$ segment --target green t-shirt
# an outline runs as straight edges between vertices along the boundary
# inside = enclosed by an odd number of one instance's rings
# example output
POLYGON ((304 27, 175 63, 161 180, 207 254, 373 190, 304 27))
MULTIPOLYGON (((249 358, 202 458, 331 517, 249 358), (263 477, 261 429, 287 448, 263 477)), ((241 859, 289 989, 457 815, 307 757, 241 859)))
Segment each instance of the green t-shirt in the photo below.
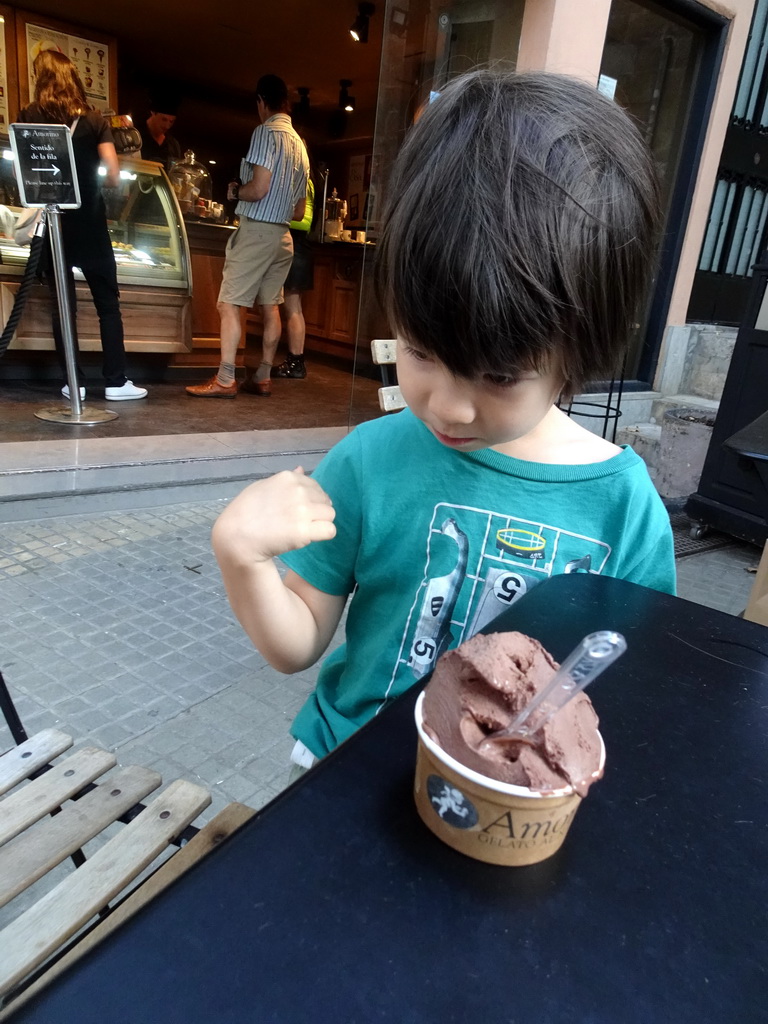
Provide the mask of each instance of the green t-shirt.
POLYGON ((308 232, 312 225, 314 206, 314 186, 312 180, 308 178, 305 202, 305 210, 304 215, 301 221, 290 221, 288 229, 292 230, 308 232))
POLYGON ((461 643, 543 579, 561 572, 590 572, 624 579, 673 594, 676 580, 670 520, 641 460, 629 447, 605 462, 573 466, 548 465, 517 460, 488 449, 469 454, 443 447, 409 410, 360 425, 328 453, 313 475, 332 498, 336 513, 337 537, 285 555, 283 561, 314 587, 334 595, 352 594, 346 622, 346 643, 331 653, 321 667, 316 688, 295 719, 290 732, 318 756, 323 756, 429 671, 440 653, 461 643))

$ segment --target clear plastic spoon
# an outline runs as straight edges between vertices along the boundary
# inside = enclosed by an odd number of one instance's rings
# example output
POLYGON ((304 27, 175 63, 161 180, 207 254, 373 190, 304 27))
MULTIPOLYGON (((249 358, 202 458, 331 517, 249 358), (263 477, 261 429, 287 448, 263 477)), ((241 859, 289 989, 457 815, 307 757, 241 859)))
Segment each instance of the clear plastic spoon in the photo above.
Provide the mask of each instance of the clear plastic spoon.
POLYGON ((499 739, 528 740, 564 705, 596 678, 626 650, 626 641, 621 634, 608 630, 593 632, 585 637, 560 666, 550 682, 520 713, 507 727, 488 735, 479 746, 479 750, 499 739))

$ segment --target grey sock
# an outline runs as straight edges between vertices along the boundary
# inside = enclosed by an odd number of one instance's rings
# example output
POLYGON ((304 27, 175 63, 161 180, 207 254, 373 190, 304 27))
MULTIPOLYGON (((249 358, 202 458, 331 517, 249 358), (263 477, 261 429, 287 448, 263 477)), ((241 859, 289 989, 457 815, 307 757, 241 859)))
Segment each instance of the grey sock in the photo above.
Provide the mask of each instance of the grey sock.
POLYGON ((264 361, 262 361, 256 371, 254 377, 255 381, 259 383, 270 379, 272 364, 264 361))
POLYGON ((235 365, 223 362, 221 362, 217 374, 218 383, 223 387, 231 386, 235 381, 235 365))

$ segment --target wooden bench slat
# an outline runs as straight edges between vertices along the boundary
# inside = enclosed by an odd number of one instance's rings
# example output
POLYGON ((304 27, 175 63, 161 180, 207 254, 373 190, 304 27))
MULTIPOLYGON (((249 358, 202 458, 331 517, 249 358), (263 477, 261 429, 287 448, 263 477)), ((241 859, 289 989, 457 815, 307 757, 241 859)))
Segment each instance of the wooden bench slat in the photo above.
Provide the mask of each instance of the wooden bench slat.
POLYGON ((114 754, 89 746, 76 752, 39 778, 6 797, 0 805, 0 846, 40 819, 117 763, 114 754))
POLYGON ((177 878, 206 855, 257 813, 253 808, 236 802, 228 805, 199 831, 188 843, 167 860, 143 882, 104 919, 100 922, 38 978, 0 1011, 0 1024, 6 1021, 30 999, 57 977, 70 965, 96 946, 124 922, 171 884, 177 878))
POLYGON ((72 737, 58 730, 52 728, 40 731, 21 744, 9 750, 0 757, 0 795, 6 793, 20 782, 71 747, 73 743, 72 737))
POLYGON ((54 817, 41 821, 12 840, 0 849, 0 908, 110 825, 161 785, 162 779, 158 772, 139 766, 127 766, 116 771, 108 779, 77 801, 70 802, 54 817))
POLYGON ((173 783, 135 819, 110 840, 83 865, 0 932, 0 947, 4 952, 0 965, 0 995, 4 995, 55 951, 145 869, 152 861, 211 801, 210 794, 199 786, 180 780, 173 783))

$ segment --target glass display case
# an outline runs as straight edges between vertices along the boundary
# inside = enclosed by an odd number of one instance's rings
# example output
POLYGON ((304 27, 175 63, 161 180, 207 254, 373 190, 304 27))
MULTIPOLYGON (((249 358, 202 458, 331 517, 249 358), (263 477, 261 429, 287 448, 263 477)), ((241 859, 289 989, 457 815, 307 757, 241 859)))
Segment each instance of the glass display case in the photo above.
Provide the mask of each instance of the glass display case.
MULTIPOLYGON (((121 286, 135 285, 176 289, 191 294, 190 254, 184 223, 175 193, 161 165, 126 156, 119 158, 121 171, 119 186, 104 191, 109 231, 116 260, 118 281, 121 286)), ((21 209, 11 160, 4 158, 0 162, 0 273, 4 277, 22 277, 30 248, 17 246, 13 239, 13 224, 21 209)), ((83 277, 77 270, 75 276, 79 281, 83 277)))
POLYGON ((191 289, 189 249, 183 220, 174 191, 162 165, 129 157, 120 157, 121 181, 118 188, 104 191, 108 222, 118 269, 118 280, 122 283, 137 283, 191 289))
MULTIPOLYGON (((174 190, 161 164, 120 155, 120 182, 114 189, 104 189, 108 226, 115 255, 127 351, 152 353, 186 353, 192 349, 192 269, 187 232, 174 190)), ((0 325, 5 324, 15 302, 29 256, 30 248, 16 245, 13 236, 14 224, 21 210, 10 151, 0 159, 0 325)), ((53 351, 54 345, 51 330, 51 297, 45 284, 34 282, 27 296, 24 310, 6 360, 14 358, 14 351, 53 351)), ((100 329, 91 294, 79 270, 74 268, 78 301, 77 328, 81 351, 100 349, 100 329)), ((4 148, 0 135, 0 153, 4 148)))

